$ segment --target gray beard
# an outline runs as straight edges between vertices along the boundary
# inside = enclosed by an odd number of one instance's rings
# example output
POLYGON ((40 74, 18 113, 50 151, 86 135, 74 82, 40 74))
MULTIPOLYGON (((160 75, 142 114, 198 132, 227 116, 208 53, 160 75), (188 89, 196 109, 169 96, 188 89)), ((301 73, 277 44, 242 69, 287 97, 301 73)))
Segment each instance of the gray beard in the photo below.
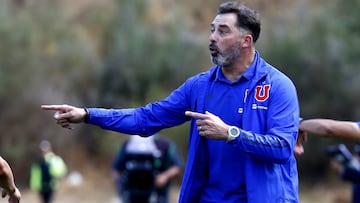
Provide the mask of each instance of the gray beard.
POLYGON ((220 66, 225 67, 232 65, 241 55, 240 42, 236 43, 235 43, 226 49, 222 52, 219 52, 217 56, 211 56, 211 61, 215 64, 220 66))

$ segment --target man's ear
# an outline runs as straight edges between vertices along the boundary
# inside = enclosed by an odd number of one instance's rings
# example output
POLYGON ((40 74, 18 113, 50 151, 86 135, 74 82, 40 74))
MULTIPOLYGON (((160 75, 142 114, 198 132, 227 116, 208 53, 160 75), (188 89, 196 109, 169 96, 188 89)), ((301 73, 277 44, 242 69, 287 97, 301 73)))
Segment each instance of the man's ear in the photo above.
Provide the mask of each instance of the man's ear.
POLYGON ((251 35, 250 34, 246 34, 243 39, 242 49, 243 48, 247 48, 251 47, 252 43, 253 43, 253 39, 251 35))

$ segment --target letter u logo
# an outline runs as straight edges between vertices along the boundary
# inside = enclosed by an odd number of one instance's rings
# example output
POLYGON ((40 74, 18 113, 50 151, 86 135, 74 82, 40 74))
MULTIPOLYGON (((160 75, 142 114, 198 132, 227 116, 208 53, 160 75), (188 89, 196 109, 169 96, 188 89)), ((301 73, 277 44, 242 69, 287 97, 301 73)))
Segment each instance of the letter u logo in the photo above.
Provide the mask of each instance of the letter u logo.
POLYGON ((262 101, 262 102, 268 99, 269 97, 269 95, 270 85, 265 85, 263 86, 257 86, 256 88, 255 97, 257 101, 262 101))

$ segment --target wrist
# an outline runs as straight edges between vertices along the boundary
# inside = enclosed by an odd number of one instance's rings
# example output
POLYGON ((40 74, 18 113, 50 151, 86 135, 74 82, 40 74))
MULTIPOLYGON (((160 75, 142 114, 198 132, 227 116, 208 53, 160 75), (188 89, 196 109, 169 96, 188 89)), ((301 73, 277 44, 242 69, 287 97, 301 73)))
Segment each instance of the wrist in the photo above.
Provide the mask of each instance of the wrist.
POLYGON ((239 135, 240 135, 241 131, 238 127, 234 126, 230 126, 227 132, 227 140, 225 141, 229 142, 236 139, 239 135))
POLYGON ((12 187, 14 188, 10 188, 7 190, 7 194, 10 196, 14 195, 17 189, 16 187, 12 187))
POLYGON ((165 173, 161 173, 163 174, 159 174, 162 179, 167 180, 169 179, 169 176, 165 173))
POLYGON ((83 121, 86 123, 89 121, 89 112, 87 108, 83 108, 85 114, 84 117, 83 121))

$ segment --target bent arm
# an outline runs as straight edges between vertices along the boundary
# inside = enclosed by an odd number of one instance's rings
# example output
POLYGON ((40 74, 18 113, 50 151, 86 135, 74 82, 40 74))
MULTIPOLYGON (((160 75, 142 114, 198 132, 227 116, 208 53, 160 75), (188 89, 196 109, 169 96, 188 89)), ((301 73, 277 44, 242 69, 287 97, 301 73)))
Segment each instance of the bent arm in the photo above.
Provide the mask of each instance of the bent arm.
POLYGON ((13 173, 8 163, 0 156, 0 187, 4 189, 5 191, 5 193, 3 193, 3 198, 5 194, 6 195, 9 195, 9 202, 14 203, 19 203, 20 201, 21 195, 19 190, 15 185, 13 173))
POLYGON ((176 177, 180 175, 182 170, 181 167, 177 166, 173 166, 169 168, 156 176, 156 178, 155 183, 156 187, 160 188, 167 184, 171 180, 176 177))
POLYGON ((300 126, 300 130, 303 131, 310 133, 314 135, 325 137, 334 137, 351 139, 360 140, 360 129, 358 123, 349 121, 341 121, 330 119, 309 119, 301 122, 300 126))
POLYGON ((295 86, 287 78, 277 83, 272 85, 272 90, 270 93, 267 115, 261 121, 255 122, 249 122, 249 126, 245 126, 240 135, 234 144, 238 145, 242 149, 253 156, 262 160, 281 164, 287 162, 292 157, 298 133, 299 117, 299 106, 295 86), (251 128, 251 127, 257 127, 256 131, 251 128))
POLYGON ((6 161, 1 157, 0 158, 0 186, 8 192, 8 194, 11 194, 15 192, 16 188, 12 171, 10 167, 6 161))

